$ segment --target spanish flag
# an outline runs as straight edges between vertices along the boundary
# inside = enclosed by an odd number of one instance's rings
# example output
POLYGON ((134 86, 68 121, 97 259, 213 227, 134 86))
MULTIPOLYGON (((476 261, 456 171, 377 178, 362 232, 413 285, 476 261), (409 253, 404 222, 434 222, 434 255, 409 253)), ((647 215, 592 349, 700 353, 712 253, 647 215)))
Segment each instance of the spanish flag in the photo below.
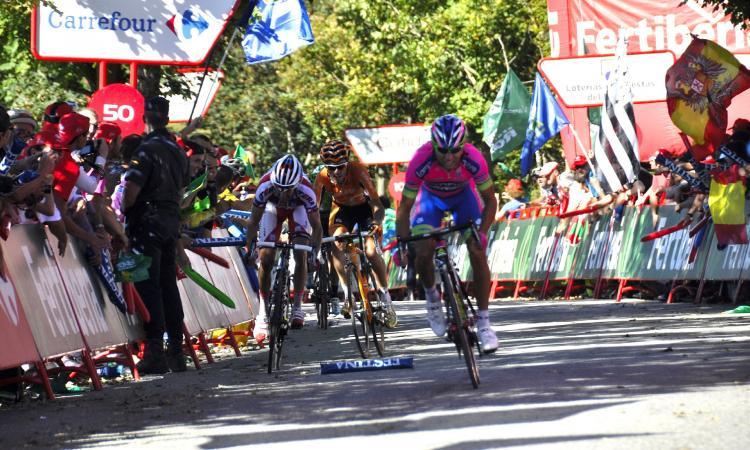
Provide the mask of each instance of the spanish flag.
POLYGON ((667 106, 673 123, 694 141, 691 151, 697 160, 701 160, 716 151, 724 138, 727 126, 727 108, 731 102, 732 98, 750 87, 750 72, 730 52, 714 42, 698 38, 693 35, 693 40, 682 55, 668 71, 666 76, 667 106))
POLYGON ((714 230, 720 247, 732 244, 748 244, 748 239, 745 222, 745 176, 740 175, 740 166, 733 165, 727 170, 716 169, 711 172, 712 179, 709 194, 709 207, 714 223, 714 230))

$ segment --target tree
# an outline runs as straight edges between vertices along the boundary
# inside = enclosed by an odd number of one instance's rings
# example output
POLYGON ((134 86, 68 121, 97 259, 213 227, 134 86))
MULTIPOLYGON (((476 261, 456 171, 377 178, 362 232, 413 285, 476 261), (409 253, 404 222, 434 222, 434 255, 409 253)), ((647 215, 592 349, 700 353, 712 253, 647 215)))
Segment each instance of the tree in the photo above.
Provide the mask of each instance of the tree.
MULTIPOLYGON (((713 11, 722 10, 727 14, 731 15, 730 20, 733 25, 740 25, 743 29, 747 29, 750 25, 750 1, 746 0, 698 0, 702 7, 707 8, 711 8, 713 11)), ((689 0, 683 0, 679 5, 685 5, 689 0)))

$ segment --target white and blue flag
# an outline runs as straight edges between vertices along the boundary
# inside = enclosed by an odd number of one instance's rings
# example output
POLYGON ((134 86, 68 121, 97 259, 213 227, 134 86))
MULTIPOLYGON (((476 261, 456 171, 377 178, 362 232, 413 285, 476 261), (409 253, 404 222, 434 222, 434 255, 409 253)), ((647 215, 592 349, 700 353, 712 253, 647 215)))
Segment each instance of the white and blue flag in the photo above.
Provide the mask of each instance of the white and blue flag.
POLYGON ((314 39, 308 14, 303 0, 286 0, 268 1, 260 0, 257 5, 261 18, 250 24, 242 43, 247 62, 251 64, 261 63, 281 59, 296 50, 313 43, 314 39))

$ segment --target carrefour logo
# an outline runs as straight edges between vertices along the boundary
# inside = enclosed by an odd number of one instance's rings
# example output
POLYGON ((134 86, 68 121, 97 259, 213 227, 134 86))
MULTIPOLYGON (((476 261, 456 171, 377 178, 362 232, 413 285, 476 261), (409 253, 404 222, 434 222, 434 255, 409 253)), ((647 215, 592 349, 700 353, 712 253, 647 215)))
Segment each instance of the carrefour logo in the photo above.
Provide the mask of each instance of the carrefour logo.
POLYGON ((179 14, 172 16, 167 22, 168 27, 179 39, 190 39, 199 35, 209 28, 209 22, 199 14, 189 9, 179 14))
POLYGON ((154 32, 153 27, 157 20, 150 18, 125 17, 121 11, 114 11, 110 14, 100 15, 67 15, 61 12, 52 10, 48 15, 47 20, 50 27, 54 29, 81 30, 94 30, 127 31, 131 30, 137 32, 154 32))
MULTIPOLYGON (((114 11, 108 14, 100 14, 74 15, 52 10, 47 17, 47 24, 54 29, 79 30, 128 31, 140 33, 155 33, 155 26, 159 21, 153 18, 131 17, 120 11, 114 11)), ((203 16, 191 9, 187 9, 182 12, 174 15, 166 22, 167 27, 181 40, 188 40, 198 36, 209 28, 209 23, 203 16)))

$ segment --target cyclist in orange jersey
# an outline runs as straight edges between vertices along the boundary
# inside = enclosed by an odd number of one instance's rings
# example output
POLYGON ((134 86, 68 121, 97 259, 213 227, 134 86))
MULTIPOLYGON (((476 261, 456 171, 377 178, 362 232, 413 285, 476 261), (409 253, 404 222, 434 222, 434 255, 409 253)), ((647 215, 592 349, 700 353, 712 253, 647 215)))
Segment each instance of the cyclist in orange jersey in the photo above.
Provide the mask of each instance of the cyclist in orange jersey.
MULTIPOLYGON (((340 235, 353 230, 357 224, 359 231, 366 231, 376 227, 381 230, 384 216, 384 209, 366 167, 358 162, 349 161, 350 146, 342 141, 335 140, 327 143, 321 148, 320 156, 325 166, 317 176, 314 185, 316 196, 320 202, 322 190, 331 192, 333 203, 328 226, 330 235, 340 235)), ((399 323, 387 288, 386 267, 379 249, 377 239, 372 235, 366 239, 366 255, 374 269, 378 290, 386 308, 386 327, 393 328, 399 323)), ((332 248, 334 265, 344 288, 348 289, 344 280, 345 275, 343 260, 344 243, 338 243, 332 248)))

